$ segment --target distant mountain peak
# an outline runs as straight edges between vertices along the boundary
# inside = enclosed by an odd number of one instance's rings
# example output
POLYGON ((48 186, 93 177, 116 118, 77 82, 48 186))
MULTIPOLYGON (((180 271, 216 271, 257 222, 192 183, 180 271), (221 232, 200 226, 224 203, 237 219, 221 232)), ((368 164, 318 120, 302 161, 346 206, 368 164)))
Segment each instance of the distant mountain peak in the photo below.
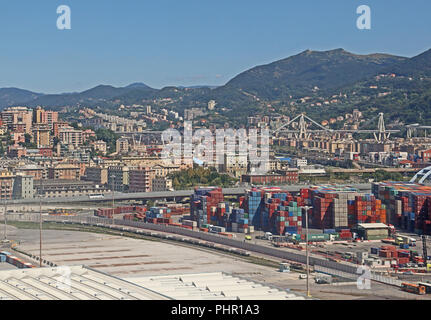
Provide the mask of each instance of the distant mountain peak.
POLYGON ((142 82, 134 82, 136 83, 129 84, 129 85, 125 87, 128 88, 152 88, 150 87, 144 83, 142 82))

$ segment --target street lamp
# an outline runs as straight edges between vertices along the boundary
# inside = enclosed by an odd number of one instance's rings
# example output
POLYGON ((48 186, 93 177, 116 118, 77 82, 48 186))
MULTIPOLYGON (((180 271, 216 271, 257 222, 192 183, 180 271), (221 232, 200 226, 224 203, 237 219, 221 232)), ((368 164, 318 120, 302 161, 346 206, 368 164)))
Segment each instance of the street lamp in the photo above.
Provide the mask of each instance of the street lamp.
POLYGON ((41 268, 42 266, 42 218, 42 203, 43 185, 43 175, 41 178, 40 190, 39 199, 39 217, 40 221, 39 225, 40 237, 40 247, 39 264, 41 268))
POLYGON ((4 241, 7 242, 7 210, 6 197, 4 200, 4 241))
POLYGON ((308 240, 309 242, 308 233, 308 210, 312 208, 311 206, 306 206, 302 207, 305 209, 305 215, 306 233, 306 276, 307 274, 306 280, 306 284, 307 296, 310 297, 311 297, 310 293, 309 282, 309 257, 308 240))
POLYGON ((115 205, 114 188, 114 184, 115 176, 113 173, 111 176, 111 187, 112 191, 111 189, 112 195, 112 225, 114 225, 114 219, 115 205))

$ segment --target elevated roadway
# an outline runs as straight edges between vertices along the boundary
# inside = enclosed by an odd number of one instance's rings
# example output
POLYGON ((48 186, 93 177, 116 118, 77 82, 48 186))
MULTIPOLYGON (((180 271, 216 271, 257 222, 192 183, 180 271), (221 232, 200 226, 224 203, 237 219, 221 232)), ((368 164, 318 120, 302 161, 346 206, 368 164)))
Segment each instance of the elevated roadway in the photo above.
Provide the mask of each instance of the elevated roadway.
MULTIPOLYGON (((194 192, 194 190, 179 190, 177 191, 155 192, 131 193, 126 193, 114 192, 114 196, 112 193, 106 193, 101 197, 81 196, 42 198, 42 202, 45 204, 77 203, 88 202, 105 202, 110 201, 114 198, 115 201, 150 200, 154 200, 169 199, 178 200, 182 198, 190 197, 194 192)), ((245 187, 231 188, 224 188, 223 191, 224 195, 231 196, 237 196, 244 195, 246 189, 251 187, 245 187)), ((6 204, 11 205, 15 205, 38 204, 40 200, 36 197, 31 199, 7 200, 6 204)), ((280 186, 284 190, 292 192, 296 192, 303 188, 310 187, 310 184, 289 185, 280 186)), ((367 192, 371 190, 371 185, 368 183, 364 184, 351 184, 350 186, 359 189, 360 191, 367 192)))

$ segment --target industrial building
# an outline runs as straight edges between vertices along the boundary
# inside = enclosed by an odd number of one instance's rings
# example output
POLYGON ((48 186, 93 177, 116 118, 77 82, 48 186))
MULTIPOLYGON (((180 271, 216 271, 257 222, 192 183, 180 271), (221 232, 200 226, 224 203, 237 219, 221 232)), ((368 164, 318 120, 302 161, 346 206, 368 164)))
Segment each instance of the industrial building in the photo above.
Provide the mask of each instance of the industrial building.
POLYGON ((269 286, 221 272, 216 272, 212 273, 207 273, 160 276, 134 277, 125 279, 127 280, 176 300, 305 300, 305 297, 291 292, 269 286))
POLYGON ((378 240, 385 239, 389 237, 389 227, 383 223, 359 223, 356 228, 356 232, 358 233, 359 237, 364 239, 365 240, 378 240))
POLYGON ((169 298, 163 295, 135 284, 83 266, 74 266, 70 267, 42 268, 20 269, 0 271, 0 300, 168 300, 169 298))
POLYGON ((162 276, 132 277, 123 279, 83 266, 72 266, 70 267, 40 268, 18 269, 0 271, 0 300, 248 300, 252 299, 265 300, 305 300, 305 297, 291 292, 226 274, 221 272, 162 276))

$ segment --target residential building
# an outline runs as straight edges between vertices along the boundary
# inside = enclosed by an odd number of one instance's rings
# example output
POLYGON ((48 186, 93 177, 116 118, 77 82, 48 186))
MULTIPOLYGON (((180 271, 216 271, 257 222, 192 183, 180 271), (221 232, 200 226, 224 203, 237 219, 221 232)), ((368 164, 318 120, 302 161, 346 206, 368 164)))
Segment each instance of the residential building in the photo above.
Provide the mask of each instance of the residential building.
POLYGON ((107 150, 107 145, 105 141, 101 140, 96 140, 98 141, 93 142, 92 147, 93 145, 94 150, 100 152, 104 154, 106 154, 107 150))
POLYGON ((64 180, 79 180, 80 178, 80 167, 72 164, 62 163, 61 163, 49 168, 48 169, 48 179, 59 180, 59 179, 64 180))
POLYGON ((130 170, 129 175, 129 192, 152 192, 152 183, 155 176, 155 170, 148 167, 138 167, 130 170))
POLYGON ((113 188, 115 192, 116 191, 123 192, 128 190, 129 186, 129 167, 120 165, 116 166, 109 166, 108 169, 108 188, 111 189, 113 188))
POLYGON ((15 177, 13 188, 13 199, 30 199, 34 197, 34 177, 32 176, 26 175, 23 173, 17 173, 15 177))
POLYGON ((45 110, 40 107, 37 107, 34 111, 34 123, 37 124, 45 124, 52 128, 54 123, 58 122, 58 112, 45 110))
POLYGON ((127 138, 118 138, 116 142, 116 151, 118 154, 127 153, 129 150, 129 142, 127 138))
POLYGON ((31 176, 36 180, 47 179, 47 169, 41 166, 33 164, 30 164, 22 166, 16 168, 15 171, 18 175, 18 173, 22 173, 26 175, 31 176))
POLYGON ((9 130, 18 132, 21 131, 29 134, 31 133, 32 125, 33 114, 32 110, 26 107, 11 107, 6 109, 1 112, 1 118, 3 123, 7 126, 9 130))
POLYGON ((243 182, 251 184, 264 185, 275 184, 273 185, 288 184, 294 184, 299 182, 299 175, 297 169, 290 169, 285 172, 285 174, 274 174, 258 175, 250 174, 242 175, 241 180, 243 182))
POLYGON ((49 198, 62 197, 69 197, 84 196, 94 194, 102 194, 108 191, 107 190, 106 187, 98 185, 91 181, 67 180, 53 180, 49 179, 47 180, 39 181, 35 181, 35 188, 38 195, 42 195, 49 198))
POLYGON ((85 171, 85 180, 94 182, 96 184, 100 185, 104 185, 108 183, 108 169, 100 166, 96 166, 98 167, 87 167, 85 171))
POLYGON ((53 125, 53 135, 54 137, 58 137, 59 135, 59 131, 64 128, 70 128, 70 125, 66 122, 62 122, 58 121, 60 122, 55 122, 53 125))
POLYGON ((152 181, 152 191, 155 192, 160 192, 172 190, 173 186, 172 179, 165 177, 154 177, 152 181))
POLYGON ((33 139, 37 146, 37 148, 49 147, 51 145, 50 134, 51 130, 50 129, 47 125, 38 125, 33 128, 33 139))
POLYGON ((0 200, 11 200, 13 197, 13 187, 15 176, 10 172, 6 170, 4 170, 0 172, 0 200))
POLYGON ((77 130, 71 127, 64 127, 60 129, 59 130, 59 138, 60 142, 66 145, 72 145, 76 147, 81 146, 83 142, 82 131, 77 130))
POLYGON ((301 159, 297 158, 299 159, 293 159, 292 162, 292 166, 298 168, 307 166, 307 159, 303 158, 301 159))
POLYGON ((25 157, 27 153, 26 150, 27 152, 26 148, 16 144, 14 145, 12 145, 8 146, 7 155, 10 158, 18 158, 25 157))

